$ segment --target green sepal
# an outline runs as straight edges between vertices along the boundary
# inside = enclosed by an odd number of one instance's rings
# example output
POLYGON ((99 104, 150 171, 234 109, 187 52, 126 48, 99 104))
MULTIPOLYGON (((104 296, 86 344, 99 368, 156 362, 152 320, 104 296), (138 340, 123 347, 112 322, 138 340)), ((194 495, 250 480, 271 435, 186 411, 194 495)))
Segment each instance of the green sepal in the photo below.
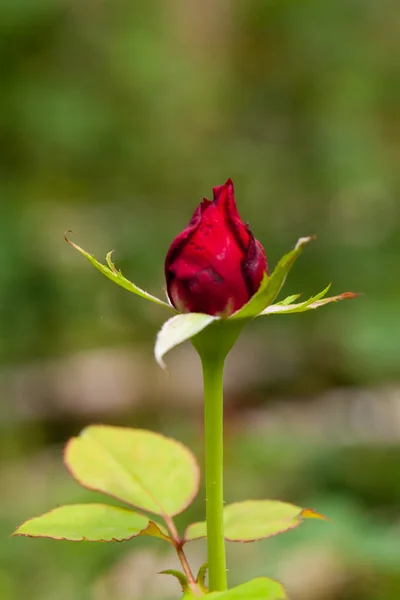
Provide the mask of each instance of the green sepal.
POLYGON ((173 306, 141 289, 132 282, 128 280, 122 275, 121 271, 117 270, 112 260, 111 259, 112 251, 107 254, 106 257, 107 266, 102 264, 95 259, 95 257, 88 253, 68 238, 66 234, 71 232, 68 230, 64 236, 67 243, 69 244, 79 252, 94 266, 104 275, 116 284, 133 293, 156 304, 163 306, 176 313, 176 311, 173 306))
POLYGON ((292 304, 293 295, 283 301, 269 306, 257 316, 263 316, 273 314, 290 314, 299 313, 315 309, 330 303, 348 299, 352 299, 358 296, 358 294, 351 292, 345 292, 339 295, 326 298, 324 297, 330 289, 331 285, 330 283, 323 291, 303 302, 292 304))
POLYGON ((254 318, 273 302, 276 297, 279 293, 285 281, 287 276, 295 261, 302 252, 305 246, 315 238, 313 236, 305 237, 299 239, 294 249, 282 257, 269 278, 266 274, 258 290, 247 303, 230 317, 230 319, 237 319, 254 318))
POLYGON ((157 335, 155 347, 155 358, 160 367, 166 370, 166 366, 163 360, 163 356, 170 350, 182 343, 192 338, 198 334, 212 323, 220 318, 218 317, 202 313, 187 313, 177 315, 166 321, 157 335))
MULTIPOLYGON (((296 300, 302 295, 300 294, 295 294, 287 297, 283 300, 272 305, 273 306, 287 305, 294 302, 296 300)), ((262 314, 264 313, 259 313, 262 314)))

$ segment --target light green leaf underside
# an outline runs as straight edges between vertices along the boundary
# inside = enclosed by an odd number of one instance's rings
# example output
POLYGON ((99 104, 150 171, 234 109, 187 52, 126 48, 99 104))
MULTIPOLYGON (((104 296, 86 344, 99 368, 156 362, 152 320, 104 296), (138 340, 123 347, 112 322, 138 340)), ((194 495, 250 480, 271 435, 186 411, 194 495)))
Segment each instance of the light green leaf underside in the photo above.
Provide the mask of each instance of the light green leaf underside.
POLYGON ((324 297, 329 290, 331 284, 323 290, 323 291, 303 302, 292 304, 290 303, 292 297, 290 297, 290 302, 284 303, 278 303, 268 307, 257 316, 262 316, 272 314, 290 314, 304 312, 310 310, 312 310, 330 303, 348 299, 353 299, 358 295, 349 291, 336 296, 325 298, 324 297))
POLYGON ((112 252, 109 252, 106 257, 107 266, 100 263, 95 258, 65 236, 65 240, 88 260, 102 273, 113 282, 127 290, 145 299, 152 301, 152 302, 165 307, 174 312, 176 312, 174 308, 166 302, 148 293, 140 288, 130 281, 125 278, 119 270, 117 270, 111 259, 112 252))
MULTIPOLYGON (((284 502, 272 500, 250 500, 227 505, 224 509, 224 533, 226 541, 239 542, 249 542, 267 538, 292 529, 300 524, 304 518, 315 518, 324 519, 324 517, 310 509, 306 509, 284 502)), ((188 526, 185 533, 185 541, 206 537, 206 522, 198 522, 188 526)))
POLYGON ((157 336, 155 347, 155 358, 159 365, 164 369, 166 368, 162 357, 170 350, 176 346, 190 339, 204 329, 213 322, 219 319, 219 317, 201 313, 188 313, 175 316, 165 322, 157 336))
POLYGON ((210 600, 214 599, 225 600, 286 600, 287 597, 283 587, 279 582, 266 578, 258 578, 224 592, 213 592, 207 595, 210 600))
POLYGON ((162 525, 156 524, 144 516, 124 508, 101 504, 79 504, 59 507, 45 514, 27 521, 17 528, 13 535, 50 538, 58 540, 83 541, 117 541, 128 540, 136 536, 150 535, 171 541, 162 525))
POLYGON ((189 450, 179 442, 150 431, 120 427, 100 426, 95 425, 84 429, 80 436, 69 441, 65 451, 65 463, 74 478, 84 487, 110 495, 140 509, 162 516, 172 516, 181 512, 190 504, 198 492, 199 482, 199 470, 196 460, 189 450))
POLYGON ((273 301, 279 293, 293 264, 304 248, 314 237, 304 237, 299 239, 294 249, 281 258, 270 277, 265 276, 258 290, 246 305, 230 317, 232 319, 236 319, 251 318, 255 317, 264 310, 267 306, 271 305, 273 301))

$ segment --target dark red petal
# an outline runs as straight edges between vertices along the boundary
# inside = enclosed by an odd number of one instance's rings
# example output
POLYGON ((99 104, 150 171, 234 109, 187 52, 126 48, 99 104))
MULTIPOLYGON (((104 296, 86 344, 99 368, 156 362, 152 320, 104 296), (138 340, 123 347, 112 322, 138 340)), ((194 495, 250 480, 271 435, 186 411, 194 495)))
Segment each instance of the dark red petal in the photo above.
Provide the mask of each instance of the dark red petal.
MULTIPOLYGON (((245 229, 246 239, 246 246, 237 239, 232 221, 226 213, 224 202, 213 202, 202 214, 200 223, 190 237, 185 242, 181 252, 175 255, 173 260, 169 265, 169 271, 173 273, 179 278, 187 279, 196 273, 211 266, 225 280, 241 278, 241 265, 250 241, 250 236, 245 229)), ((241 224, 244 230, 245 226, 241 224)))
POLYGON ((236 240, 237 244, 241 247, 242 251, 246 251, 250 242, 249 234, 246 227, 240 217, 236 204, 234 193, 234 186, 232 180, 228 179, 224 185, 213 188, 214 200, 214 204, 218 206, 224 213, 227 226, 236 240))
POLYGON ((213 202, 205 198, 204 197, 202 201, 195 210, 190 221, 188 225, 189 226, 193 224, 198 224, 199 220, 204 212, 212 203, 213 202))
POLYGON ((240 275, 237 282, 227 281, 221 278, 219 274, 211 267, 210 267, 196 273, 193 277, 184 279, 177 277, 173 279, 169 288, 169 296, 174 306, 179 310, 183 312, 200 312, 215 315, 222 315, 227 316, 240 308, 250 299, 243 279, 240 275))
POLYGON ((233 183, 229 178, 225 184, 214 188, 213 193, 214 199, 211 203, 207 198, 197 207, 189 224, 173 242, 168 252, 165 263, 165 271, 169 298, 176 308, 184 312, 201 312, 216 315, 227 315, 241 308, 257 290, 267 269, 265 254, 261 244, 255 240, 249 228, 241 220, 236 206, 233 183))
POLYGON ((244 280, 245 280, 250 298, 258 290, 265 273, 268 274, 268 269, 265 252, 261 244, 254 237, 249 228, 248 230, 251 236, 251 241, 245 258, 242 265, 242 272, 244 280))
POLYGON ((190 236, 194 233, 201 222, 201 217, 204 211, 213 203, 205 198, 204 199, 195 210, 189 223, 185 229, 174 239, 167 253, 165 261, 165 274, 168 286, 169 280, 169 275, 168 271, 170 266, 177 257, 183 246, 190 236))
POLYGON ((214 187, 213 190, 213 201, 217 201, 222 192, 226 191, 230 187, 232 191, 232 195, 234 195, 234 186, 233 182, 231 178, 228 178, 225 184, 218 186, 214 187))

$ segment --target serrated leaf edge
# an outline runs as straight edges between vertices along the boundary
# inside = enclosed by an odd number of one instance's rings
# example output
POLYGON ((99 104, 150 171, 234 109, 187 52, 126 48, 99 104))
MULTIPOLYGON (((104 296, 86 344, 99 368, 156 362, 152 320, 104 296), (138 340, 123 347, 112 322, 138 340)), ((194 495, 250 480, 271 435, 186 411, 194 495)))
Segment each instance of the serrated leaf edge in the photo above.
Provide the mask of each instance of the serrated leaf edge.
POLYGON ((79 539, 73 539, 63 536, 34 534, 26 532, 18 532, 22 527, 31 521, 44 517, 56 511, 60 508, 69 507, 82 506, 82 504, 78 504, 64 505, 50 509, 50 510, 37 516, 27 519, 21 523, 11 535, 11 537, 26 537, 40 539, 52 539, 56 541, 63 541, 80 542, 84 541, 91 542, 100 542, 104 543, 111 542, 121 542, 128 541, 137 537, 148 535, 165 540, 173 544, 173 540, 162 531, 162 525, 155 522, 148 518, 146 515, 139 512, 137 513, 125 507, 109 505, 102 503, 86 503, 85 506, 101 506, 114 508, 128 513, 137 514, 145 519, 149 520, 148 525, 137 533, 130 536, 118 539, 117 538, 105 539, 102 538, 94 539, 84 536, 79 539), (154 526, 157 529, 160 535, 158 536, 153 536, 146 532, 154 526))
POLYGON ((346 292, 332 297, 324 298, 331 285, 330 283, 323 291, 311 297, 307 300, 303 302, 290 304, 283 301, 269 306, 256 316, 258 317, 279 314, 294 314, 304 312, 315 309, 333 302, 349 299, 353 299, 359 296, 359 294, 352 292, 346 292))
POLYGON ((101 263, 92 255, 87 252, 77 244, 73 242, 68 238, 67 234, 73 233, 70 229, 64 233, 64 238, 67 243, 75 249, 91 263, 96 268, 113 282, 134 294, 161 306, 168 308, 172 312, 177 313, 176 309, 170 304, 147 292, 123 276, 120 270, 117 270, 111 258, 113 250, 107 253, 106 258, 107 266, 101 263))
POLYGON ((315 239, 317 239, 315 235, 308 236, 299 238, 294 248, 283 256, 278 262, 270 276, 265 275, 257 291, 246 304, 233 314, 230 318, 233 319, 251 319, 257 317, 267 306, 271 305, 274 300, 278 295, 284 285, 291 267, 303 250, 305 246, 315 239), (253 313, 251 310, 248 315, 249 308, 264 294, 268 287, 275 278, 277 277, 281 268, 286 269, 286 273, 284 273, 279 288, 275 293, 272 299, 265 304, 263 309, 253 313))
POLYGON ((79 435, 71 438, 67 442, 64 448, 63 455, 63 462, 68 472, 75 481, 84 488, 94 491, 115 499, 129 506, 144 512, 165 518, 173 517, 185 511, 192 503, 196 497, 200 489, 201 477, 200 468, 196 458, 189 448, 179 441, 175 439, 150 430, 136 428, 122 427, 103 425, 90 425, 81 431, 79 435), (143 507, 128 502, 117 495, 109 493, 97 488, 86 485, 75 475, 67 460, 67 454, 69 446, 75 440, 79 440, 86 431, 94 428, 106 428, 124 430, 138 431, 148 433, 173 442, 182 448, 190 455, 195 476, 195 488, 193 493, 182 508, 179 511, 172 514, 167 514, 163 512, 156 512, 146 509, 141 508, 143 507))
MULTIPOLYGON (((233 539, 225 535, 224 538, 227 542, 236 543, 250 543, 271 538, 296 528, 302 523, 304 519, 315 519, 329 521, 329 519, 325 516, 311 508, 300 508, 300 509, 298 514, 288 519, 288 526, 273 533, 255 538, 249 539, 233 539), (297 522, 292 522, 295 518, 297 522)), ((193 541, 204 539, 208 536, 203 535, 193 538, 187 539, 187 532, 191 526, 201 523, 205 523, 205 521, 198 521, 187 526, 184 532, 183 539, 183 544, 193 541)), ((248 502, 253 502, 254 500, 244 500, 226 505, 224 508, 248 502)), ((282 504, 286 504, 293 507, 294 505, 289 502, 285 502, 278 500, 282 504)), ((264 500, 256 500, 261 502, 264 500)))

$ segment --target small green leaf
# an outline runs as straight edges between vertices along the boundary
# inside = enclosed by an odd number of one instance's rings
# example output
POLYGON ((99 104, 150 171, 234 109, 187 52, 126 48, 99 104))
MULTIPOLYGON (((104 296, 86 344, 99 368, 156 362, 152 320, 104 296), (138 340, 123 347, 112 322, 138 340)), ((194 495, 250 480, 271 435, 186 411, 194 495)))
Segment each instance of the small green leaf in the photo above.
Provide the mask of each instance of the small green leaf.
POLYGON ((158 573, 160 574, 171 575, 175 577, 179 582, 181 586, 183 593, 182 599, 189 600, 196 600, 199 596, 203 596, 204 590, 200 586, 196 587, 193 583, 192 587, 187 578, 184 574, 179 571, 170 569, 158 573), (191 589, 195 587, 195 590, 191 589))
POLYGON ((270 277, 265 276, 258 290, 249 301, 249 302, 229 318, 236 319, 251 318, 255 317, 271 304, 279 293, 293 264, 304 248, 314 238, 312 236, 299 239, 294 249, 281 258, 270 277))
POLYGON ((79 437, 71 439, 66 446, 65 461, 67 467, 75 479, 84 487, 110 495, 138 508, 164 517, 178 514, 186 508, 197 494, 199 486, 199 470, 196 460, 190 451, 179 442, 150 431, 119 427, 99 426, 90 426, 82 431, 79 437))
POLYGON ((196 580, 196 582, 203 593, 208 593, 208 589, 206 585, 206 575, 208 568, 208 563, 204 563, 199 569, 198 574, 196 580))
POLYGON ((24 522, 13 535, 22 536, 50 538, 58 540, 83 541, 117 541, 128 540, 138 536, 149 535, 161 538, 171 542, 164 527, 151 521, 145 516, 124 508, 102 504, 78 504, 74 505, 62 506, 52 510, 47 513, 24 522))
MULTIPOLYGON (((293 302, 298 299, 301 295, 302 294, 296 294, 289 296, 283 300, 273 305, 274 306, 287 305, 293 302)), ((264 313, 259 313, 262 314, 264 313)))
POLYGON ((187 313, 177 315, 165 322, 157 336, 155 347, 155 358, 159 365, 164 369, 166 368, 163 357, 169 350, 195 336, 213 322, 219 319, 218 317, 201 313, 187 313))
POLYGON ((184 592, 189 589, 189 584, 187 578, 184 574, 179 571, 171 569, 169 569, 162 571, 157 574, 166 575, 170 575, 176 578, 179 582, 181 586, 183 592, 184 592))
POLYGON ((210 600, 214 599, 225 600, 288 600, 284 589, 280 583, 272 579, 261 577, 263 578, 258 578, 224 592, 213 592, 207 595, 210 600))
POLYGON ((146 292, 125 278, 120 271, 117 270, 111 259, 112 252, 109 252, 106 257, 107 266, 100 263, 91 255, 84 250, 79 246, 73 242, 65 235, 65 240, 88 260, 103 274, 112 281, 125 289, 143 298, 165 307, 174 312, 177 312, 170 304, 146 292))
POLYGON ((351 292, 346 292, 336 296, 324 298, 330 287, 330 284, 325 290, 303 302, 292 304, 289 303, 284 305, 280 303, 272 305, 268 307, 257 316, 262 316, 272 314, 290 314, 304 312, 310 310, 312 310, 330 303, 342 300, 355 298, 358 294, 351 292))
MULTIPOLYGON (((227 505, 224 509, 224 536, 227 541, 236 542, 250 542, 274 536, 294 528, 300 524, 304 518, 311 518, 326 519, 311 509, 306 509, 284 502, 272 500, 250 500, 227 505)), ((184 535, 185 542, 206 537, 206 522, 198 522, 188 526, 184 535)))
POLYGON ((162 539, 169 542, 169 543, 173 544, 172 538, 168 535, 168 531, 164 526, 159 524, 152 520, 150 520, 147 528, 142 531, 141 535, 145 536, 156 537, 162 539))

